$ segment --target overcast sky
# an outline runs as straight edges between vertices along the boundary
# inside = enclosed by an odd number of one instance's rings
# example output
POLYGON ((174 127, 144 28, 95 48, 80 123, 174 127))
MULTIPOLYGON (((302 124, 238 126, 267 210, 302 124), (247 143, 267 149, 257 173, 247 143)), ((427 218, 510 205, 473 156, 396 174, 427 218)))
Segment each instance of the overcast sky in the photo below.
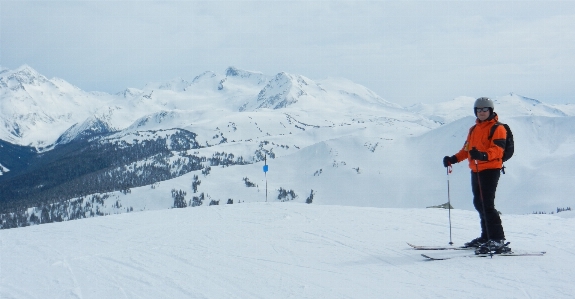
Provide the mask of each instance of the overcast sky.
POLYGON ((282 71, 302 75, 315 80, 331 77, 343 77, 368 87, 386 100, 405 106, 420 102, 431 103, 449 100, 459 96, 500 96, 512 92, 550 103, 575 103, 575 1, 344 1, 21 1, 0 0, 0 66, 11 69, 27 64, 49 78, 59 77, 87 91, 118 92, 128 87, 142 88, 147 82, 168 80, 179 77, 189 80, 207 70, 223 74, 228 65, 272 75, 282 71))

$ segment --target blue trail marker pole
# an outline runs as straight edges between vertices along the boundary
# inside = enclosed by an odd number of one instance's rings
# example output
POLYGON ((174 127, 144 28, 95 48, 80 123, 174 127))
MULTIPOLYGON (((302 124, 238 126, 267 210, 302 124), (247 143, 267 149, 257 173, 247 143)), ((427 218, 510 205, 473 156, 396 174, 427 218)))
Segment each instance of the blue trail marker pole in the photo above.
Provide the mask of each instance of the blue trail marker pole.
POLYGON ((267 201, 268 194, 267 189, 267 174, 269 167, 268 169, 267 160, 267 153, 264 157, 264 162, 263 171, 265 175, 266 187, 266 203, 267 201))

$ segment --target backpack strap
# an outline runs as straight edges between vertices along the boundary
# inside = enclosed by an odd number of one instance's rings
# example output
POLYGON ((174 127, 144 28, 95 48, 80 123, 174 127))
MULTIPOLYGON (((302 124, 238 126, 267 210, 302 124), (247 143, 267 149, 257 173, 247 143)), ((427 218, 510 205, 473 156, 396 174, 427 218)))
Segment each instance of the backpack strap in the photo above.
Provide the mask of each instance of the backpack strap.
POLYGON ((497 122, 491 127, 490 131, 490 135, 489 133, 488 139, 491 140, 495 132, 495 131, 499 125, 503 125, 502 124, 501 122, 497 122))
POLYGON ((476 125, 473 125, 469 130, 469 134, 468 132, 469 136, 470 136, 474 129, 475 129, 476 125))
MULTIPOLYGON (((497 122, 491 127, 489 137, 488 135, 489 140, 491 140, 493 136, 495 131, 499 125, 506 125, 500 122, 497 122)), ((505 174, 505 166, 503 163, 502 166, 501 170, 502 174, 505 174)))

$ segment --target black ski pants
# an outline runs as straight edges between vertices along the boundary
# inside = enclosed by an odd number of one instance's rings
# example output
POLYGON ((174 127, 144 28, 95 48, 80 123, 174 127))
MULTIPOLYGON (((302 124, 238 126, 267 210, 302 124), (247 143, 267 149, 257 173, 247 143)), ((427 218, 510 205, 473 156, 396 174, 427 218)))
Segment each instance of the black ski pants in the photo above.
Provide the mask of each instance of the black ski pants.
POLYGON ((500 240, 505 238, 504 231, 502 225, 501 219, 498 212, 495 208, 495 195, 500 175, 500 169, 488 169, 478 172, 472 172, 471 181, 473 196, 473 202, 475 209, 479 212, 482 234, 481 232, 481 237, 485 239, 500 240))

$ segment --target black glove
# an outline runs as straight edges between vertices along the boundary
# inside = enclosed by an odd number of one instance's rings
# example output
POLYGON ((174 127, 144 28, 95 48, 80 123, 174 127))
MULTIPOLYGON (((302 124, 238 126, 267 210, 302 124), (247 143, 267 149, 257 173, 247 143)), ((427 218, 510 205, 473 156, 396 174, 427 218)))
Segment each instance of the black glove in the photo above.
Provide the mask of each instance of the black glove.
POLYGON ((470 157, 475 160, 486 161, 488 161, 488 156, 486 152, 482 152, 473 147, 469 152, 470 157))
POLYGON ((443 163, 444 167, 447 167, 453 164, 457 163, 457 158, 454 156, 448 157, 450 156, 445 156, 443 159, 443 163))

